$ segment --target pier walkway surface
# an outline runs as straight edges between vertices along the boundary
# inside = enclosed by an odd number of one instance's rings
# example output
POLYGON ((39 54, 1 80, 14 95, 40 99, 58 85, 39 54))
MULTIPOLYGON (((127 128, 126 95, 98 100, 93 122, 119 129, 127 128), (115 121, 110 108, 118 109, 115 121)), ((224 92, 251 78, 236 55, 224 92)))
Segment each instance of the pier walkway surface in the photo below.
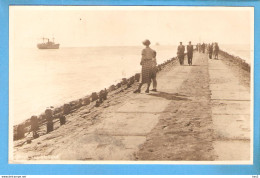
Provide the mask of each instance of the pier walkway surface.
POLYGON ((100 107, 83 107, 67 116, 67 123, 50 133, 33 140, 32 143, 19 146, 18 144, 14 146, 14 162, 20 160, 47 160, 51 159, 58 160, 128 160, 137 161, 141 160, 176 161, 250 161, 250 150, 252 145, 250 141, 252 128, 250 122, 250 87, 244 84, 235 70, 231 70, 229 66, 222 60, 224 56, 219 56, 220 60, 208 59, 207 54, 195 53, 192 66, 188 66, 185 58, 186 65, 180 66, 177 62, 170 64, 157 75, 158 91, 147 94, 144 87, 140 94, 134 94, 137 84, 129 89, 110 96, 100 107))

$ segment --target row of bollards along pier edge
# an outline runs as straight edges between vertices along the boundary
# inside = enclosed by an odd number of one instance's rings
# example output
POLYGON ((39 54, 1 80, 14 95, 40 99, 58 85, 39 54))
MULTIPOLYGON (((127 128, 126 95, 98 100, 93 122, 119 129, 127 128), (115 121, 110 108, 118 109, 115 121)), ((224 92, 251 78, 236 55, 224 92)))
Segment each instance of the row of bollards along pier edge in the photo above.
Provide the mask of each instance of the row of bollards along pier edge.
MULTIPOLYGON (((107 99, 109 93, 118 90, 127 89, 131 87, 135 82, 140 82, 141 73, 137 73, 129 78, 123 78, 121 82, 111 85, 107 90, 106 88, 98 92, 94 92, 90 95, 74 101, 67 103, 62 106, 56 108, 52 107, 46 109, 43 113, 38 116, 34 115, 22 123, 13 127, 14 131, 14 135, 13 140, 19 140, 24 138, 31 134, 31 139, 37 138, 42 135, 52 132, 54 129, 54 123, 58 122, 62 125, 66 124, 66 116, 71 113, 84 106, 90 105, 93 101, 95 106, 95 107, 99 107, 103 101, 107 99), (46 128, 44 133, 39 134, 40 127, 44 127, 46 128)), ((158 65, 157 72, 162 70, 170 63, 176 62, 176 58, 172 58, 158 65)))
POLYGON ((244 70, 249 72, 251 71, 251 67, 250 64, 248 64, 245 60, 240 58, 239 56, 235 56, 230 54, 229 53, 222 50, 220 50, 219 53, 221 55, 225 57, 226 57, 227 60, 233 64, 241 66, 239 67, 243 69, 244 69, 244 70))

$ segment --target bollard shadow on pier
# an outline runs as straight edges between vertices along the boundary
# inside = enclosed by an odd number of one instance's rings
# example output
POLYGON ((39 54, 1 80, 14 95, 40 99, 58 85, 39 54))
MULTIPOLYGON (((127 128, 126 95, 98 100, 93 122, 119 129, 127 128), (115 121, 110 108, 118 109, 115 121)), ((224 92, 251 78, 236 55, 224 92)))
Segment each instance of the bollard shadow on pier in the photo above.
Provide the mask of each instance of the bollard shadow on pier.
POLYGON ((188 99, 186 95, 181 95, 177 93, 170 93, 162 92, 158 92, 156 93, 152 93, 148 95, 152 96, 159 97, 169 100, 178 100, 176 101, 181 100, 185 100, 187 101, 191 99, 188 99))

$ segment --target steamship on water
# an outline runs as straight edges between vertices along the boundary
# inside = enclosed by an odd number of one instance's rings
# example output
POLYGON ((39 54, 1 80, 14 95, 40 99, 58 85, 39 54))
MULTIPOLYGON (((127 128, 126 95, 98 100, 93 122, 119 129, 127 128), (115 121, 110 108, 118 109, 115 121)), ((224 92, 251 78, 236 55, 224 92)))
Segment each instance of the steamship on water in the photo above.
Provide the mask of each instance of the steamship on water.
POLYGON ((42 37, 43 41, 42 43, 38 43, 37 45, 38 49, 59 49, 60 44, 55 44, 54 39, 53 37, 53 41, 50 41, 49 38, 43 38, 42 37), (46 42, 44 41, 47 40, 46 42))

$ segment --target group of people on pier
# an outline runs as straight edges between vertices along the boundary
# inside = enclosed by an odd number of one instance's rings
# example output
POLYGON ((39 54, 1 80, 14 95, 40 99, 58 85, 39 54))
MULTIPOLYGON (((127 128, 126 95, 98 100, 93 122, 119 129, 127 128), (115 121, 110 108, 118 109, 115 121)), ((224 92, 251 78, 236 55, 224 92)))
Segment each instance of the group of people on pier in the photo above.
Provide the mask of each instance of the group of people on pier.
MULTIPOLYGON (((185 46, 181 44, 183 43, 181 41, 180 44, 177 49, 177 56, 179 60, 180 64, 180 65, 184 65, 185 50, 185 46)), ((187 48, 187 52, 188 64, 191 65, 192 65, 193 52, 194 48, 193 50, 193 44, 192 46, 191 42, 190 40, 189 45, 188 43, 186 50, 187 48)))
MULTIPOLYGON (((157 69, 156 64, 157 66, 156 57, 156 51, 150 48, 150 46, 151 42, 148 40, 143 41, 143 43, 144 47, 146 48, 142 50, 142 56, 140 64, 142 67, 142 72, 141 70, 142 77, 141 82, 138 87, 134 92, 135 93, 139 93, 141 92, 141 88, 143 84, 147 83, 146 93, 149 93, 149 90, 151 82, 153 82, 153 87, 152 91, 157 91, 156 86, 157 88, 157 82, 156 77, 157 69)), ((213 54, 214 58, 214 59, 218 59, 218 55, 219 49, 218 43, 214 42, 216 43, 209 44, 201 43, 203 44, 198 43, 196 46, 196 50, 200 53, 204 53, 207 52, 210 60, 211 59, 213 54)), ((180 44, 177 49, 177 57, 179 61, 180 65, 184 65, 185 50, 185 46, 184 46, 181 41, 180 44)), ((187 53, 188 65, 192 65, 193 52, 194 50, 193 46, 190 41, 188 45, 186 47, 187 53)))
POLYGON ((218 59, 219 48, 218 43, 215 42, 213 43, 210 44, 209 42, 208 44, 202 43, 203 44, 198 43, 196 46, 196 48, 199 53, 203 53, 207 52, 210 60, 211 58, 212 60, 212 54, 214 58, 214 59, 218 59))

